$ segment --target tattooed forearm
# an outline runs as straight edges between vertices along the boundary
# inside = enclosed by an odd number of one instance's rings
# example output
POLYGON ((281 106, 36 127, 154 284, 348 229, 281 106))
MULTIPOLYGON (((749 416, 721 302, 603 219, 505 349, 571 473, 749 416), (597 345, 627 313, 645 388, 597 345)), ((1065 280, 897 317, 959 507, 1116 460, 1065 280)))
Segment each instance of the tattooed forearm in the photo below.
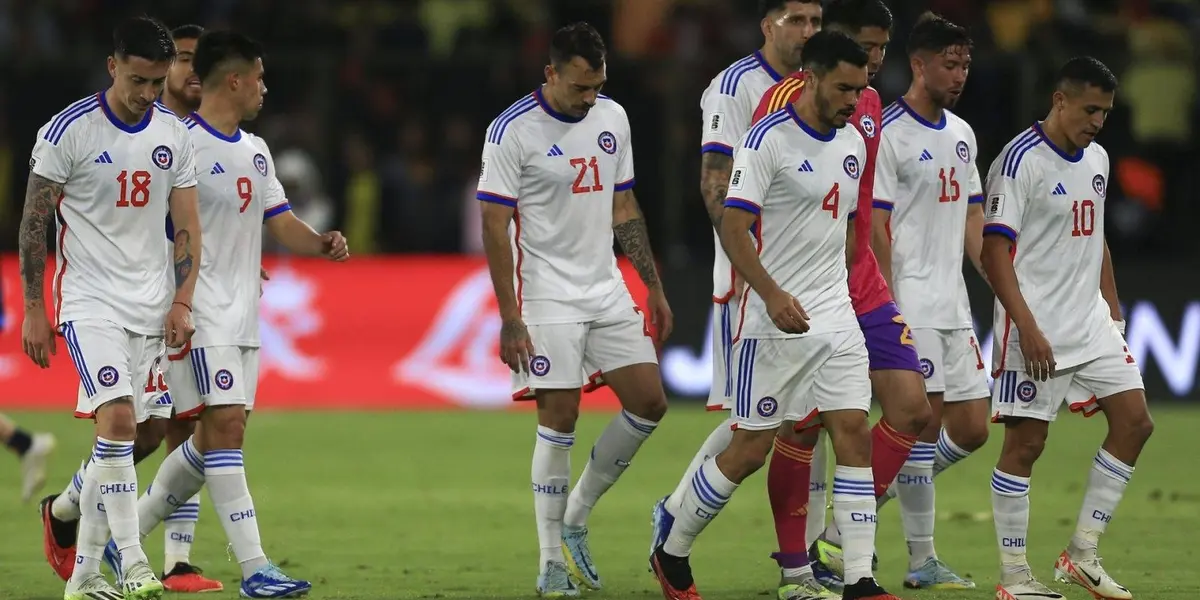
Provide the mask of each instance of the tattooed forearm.
POLYGON ((623 251, 638 271, 640 277, 648 288, 653 288, 659 285, 659 280, 649 241, 648 231, 644 220, 640 215, 614 226, 614 233, 623 251))
POLYGON ((24 301, 26 309, 43 306, 44 298, 44 275, 46 263, 46 250, 47 232, 54 219, 55 203, 62 193, 63 185, 31 173, 28 180, 23 212, 19 233, 19 252, 20 272, 24 290, 24 301))
POLYGON ((194 265, 190 242, 191 237, 189 232, 185 229, 181 229, 175 233, 174 250, 174 268, 176 288, 178 289, 184 285, 191 273, 194 265))
POLYGON ((704 203, 714 228, 719 232, 724 203, 728 190, 728 184, 731 173, 733 161, 732 157, 716 152, 708 152, 702 155, 701 176, 701 190, 704 203))

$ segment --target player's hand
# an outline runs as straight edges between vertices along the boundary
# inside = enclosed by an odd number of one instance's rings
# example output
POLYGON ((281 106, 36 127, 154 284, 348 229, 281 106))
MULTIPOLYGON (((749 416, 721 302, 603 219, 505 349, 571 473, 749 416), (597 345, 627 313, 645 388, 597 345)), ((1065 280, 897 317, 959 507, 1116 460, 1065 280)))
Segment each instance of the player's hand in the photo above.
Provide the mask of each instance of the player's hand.
POLYGON ((657 287, 650 291, 647 301, 647 306, 650 312, 651 323, 656 329, 658 334, 657 338, 659 342, 665 342, 669 337, 673 330, 673 314, 661 287, 657 287))
POLYGON ((190 308, 181 302, 174 302, 167 315, 164 326, 166 337, 165 342, 167 347, 172 348, 182 347, 190 341, 195 331, 190 308))
POLYGON ((534 355, 534 347, 525 324, 521 318, 504 320, 500 333, 500 358, 514 373, 529 373, 530 358, 534 355))
POLYGON ((808 321, 809 317, 796 298, 782 290, 779 290, 765 299, 768 313, 777 328, 786 333, 806 333, 810 328, 808 321))
POLYGON ((27 312, 24 317, 22 327, 22 344, 24 352, 35 364, 44 369, 50 367, 50 355, 56 355, 55 334, 48 318, 43 309, 38 308, 27 312))
POLYGON ((341 232, 336 231, 332 231, 323 235, 323 255, 333 261, 342 262, 349 258, 348 244, 341 232))
POLYGON ((1045 381, 1054 376, 1056 364, 1051 345, 1037 326, 1025 329, 1018 328, 1021 353, 1025 359, 1025 366, 1027 374, 1036 381, 1045 381))
POLYGON ((261 282, 270 280, 269 272, 264 267, 260 266, 260 298, 262 297, 264 290, 263 286, 261 282))

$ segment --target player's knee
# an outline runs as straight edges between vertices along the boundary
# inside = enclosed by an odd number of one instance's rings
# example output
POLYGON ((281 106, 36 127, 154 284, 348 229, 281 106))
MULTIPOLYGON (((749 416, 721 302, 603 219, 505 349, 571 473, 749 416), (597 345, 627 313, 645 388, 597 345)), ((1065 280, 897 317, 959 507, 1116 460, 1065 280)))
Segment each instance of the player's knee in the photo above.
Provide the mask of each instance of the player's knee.
POLYGON ((866 411, 846 410, 823 416, 824 427, 829 431, 838 464, 852 465, 869 465, 871 461, 871 434, 866 411))
POLYGON ((820 427, 807 427, 797 432, 793 424, 785 423, 776 436, 792 445, 807 448, 815 447, 819 439, 820 427))
POLYGON ((989 436, 988 423, 984 421, 970 420, 952 423, 952 427, 948 427, 948 433, 951 440, 959 447, 969 452, 974 452, 985 445, 989 436))
POLYGON ((648 394, 637 401, 630 404, 626 410, 638 417, 644 419, 654 422, 660 422, 664 417, 667 411, 668 406, 665 394, 660 388, 657 392, 648 394))
POLYGON ((165 440, 168 447, 168 451, 172 451, 181 445, 194 433, 195 425, 195 421, 179 419, 167 420, 165 435, 165 440))
POLYGON ((207 440, 206 448, 210 450, 225 449, 239 449, 243 446, 246 421, 244 407, 236 405, 209 407, 203 414, 205 435, 207 440))
POLYGON ((1153 434, 1154 424, 1152 417, 1147 410, 1134 418, 1122 420, 1120 427, 1122 429, 1123 437, 1140 446, 1145 444, 1153 434))
MULTIPOLYGON (((1029 468, 1039 459, 1044 449, 1047 437, 1045 428, 1038 430, 1027 428, 1015 435, 1009 434, 1006 438, 1003 454, 1010 457, 1024 467, 1029 468)), ((1010 428, 1010 432, 1015 431, 1010 428)))
POLYGON ((157 451, 163 440, 166 433, 166 422, 161 419, 148 419, 142 423, 136 424, 136 434, 134 448, 134 461, 136 465, 157 451))
POLYGON ((124 397, 106 403, 100 406, 95 412, 97 430, 97 434, 101 437, 112 440, 135 440, 137 435, 137 425, 136 414, 130 397, 124 397))
POLYGON ((927 399, 924 394, 917 394, 908 399, 901 411, 884 411, 884 417, 895 430, 901 433, 915 436, 920 434, 934 422, 931 408, 927 399))
POLYGON ((717 456, 717 464, 723 474, 733 482, 738 483, 757 471, 764 466, 773 444, 774 436, 771 431, 759 431, 737 430, 728 447, 717 456))

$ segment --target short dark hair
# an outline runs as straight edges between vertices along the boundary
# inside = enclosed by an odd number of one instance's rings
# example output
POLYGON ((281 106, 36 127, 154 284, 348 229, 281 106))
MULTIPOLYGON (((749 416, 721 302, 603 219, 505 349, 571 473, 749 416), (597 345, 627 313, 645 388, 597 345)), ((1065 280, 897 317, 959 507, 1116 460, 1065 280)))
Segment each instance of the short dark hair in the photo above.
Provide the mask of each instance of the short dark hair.
POLYGON ((952 47, 963 46, 969 49, 974 45, 967 28, 958 25, 941 16, 931 12, 926 12, 918 20, 910 33, 907 47, 907 51, 910 56, 921 51, 928 51, 936 54, 952 47))
POLYGON ((758 0, 758 15, 760 19, 765 18, 775 11, 786 8, 788 2, 793 1, 808 4, 821 4, 820 0, 758 0))
POLYGON ((824 25, 828 27, 836 27, 850 33, 856 34, 866 27, 876 27, 886 30, 890 30, 893 24, 893 17, 892 13, 883 0, 832 0, 824 9, 823 17, 824 25))
POLYGON ((604 41, 596 29, 586 22, 578 22, 558 29, 554 34, 551 40, 549 56, 551 63, 557 67, 561 66, 571 61, 576 56, 583 58, 592 69, 599 69, 605 62, 607 51, 604 41))
POLYGON ((1118 80, 1114 73, 1101 61, 1091 56, 1080 56, 1068 60, 1059 71, 1057 79, 1057 85, 1060 90, 1066 85, 1088 86, 1095 86, 1107 93, 1116 91, 1118 84, 1118 80))
POLYGON ((176 54, 174 41, 167 27, 157 20, 147 16, 128 18, 117 25, 113 33, 113 55, 122 59, 134 56, 154 62, 161 62, 173 60, 176 54))
POLYGON ((208 83, 211 78, 220 74, 224 67, 233 62, 240 61, 252 63, 264 55, 263 46, 255 40, 243 34, 227 31, 209 31, 200 36, 193 61, 193 67, 196 74, 204 83, 208 83))
POLYGON ((175 28, 171 32, 172 36, 175 41, 186 39, 197 39, 201 37, 205 31, 203 26, 195 24, 186 24, 175 28))
POLYGON ((836 68, 839 63, 845 62, 857 67, 865 67, 868 62, 868 53, 852 38, 843 32, 827 29, 823 29, 811 37, 805 44, 803 55, 803 71, 812 71, 819 76, 836 68))

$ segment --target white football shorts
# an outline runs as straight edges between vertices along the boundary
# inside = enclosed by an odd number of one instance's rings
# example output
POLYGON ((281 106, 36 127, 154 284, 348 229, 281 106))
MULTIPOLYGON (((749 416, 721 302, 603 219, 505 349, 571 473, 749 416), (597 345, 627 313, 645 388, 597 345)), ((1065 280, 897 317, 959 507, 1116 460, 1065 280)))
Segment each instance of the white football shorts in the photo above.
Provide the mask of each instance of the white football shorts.
POLYGON ((996 377, 992 399, 993 420, 998 421, 1008 417, 1030 418, 1048 422, 1054 421, 1061 407, 1066 404, 1071 411, 1090 416, 1099 410, 1097 399, 1134 389, 1145 389, 1136 360, 1122 347, 1117 347, 1092 361, 1056 372, 1055 376, 1044 382, 1035 381, 1022 371, 1004 370, 996 377))
POLYGON ((712 381, 706 407, 710 411, 731 409, 733 405, 735 343, 733 339, 734 329, 734 321, 738 316, 738 307, 735 296, 725 303, 713 302, 711 336, 712 358, 712 381))
POLYGON ((533 325, 527 326, 534 349, 534 355, 530 358, 529 373, 513 373, 512 380, 514 401, 533 399, 535 389, 594 389, 604 384, 603 373, 636 364, 658 364, 657 353, 645 318, 639 308, 631 307, 589 322, 533 325))
POLYGON ((990 394, 987 378, 987 372, 980 349, 973 330, 969 328, 947 330, 927 328, 912 328, 911 332, 925 381, 927 393, 943 393, 943 402, 948 403, 989 398, 990 394))
POLYGON ((739 340, 735 382, 734 418, 739 429, 764 430, 777 428, 785 421, 794 421, 799 427, 812 422, 819 413, 842 410, 869 410, 871 399, 869 359, 864 336, 859 328, 851 330, 791 338, 773 339, 744 338, 739 340))
POLYGON ((183 354, 172 354, 166 378, 175 404, 175 419, 195 418, 208 406, 244 405, 246 410, 252 410, 257 388, 259 367, 258 348, 234 346, 212 346, 208 347, 192 348, 183 354))
POLYGON ((58 329, 66 344, 67 352, 80 378, 75 416, 79 418, 94 418, 96 410, 104 404, 125 397, 132 398, 137 421, 141 423, 151 418, 170 418, 172 411, 172 398, 163 382, 161 369, 165 361, 166 349, 163 337, 138 334, 110 321, 101 319, 85 319, 62 323, 58 329))

